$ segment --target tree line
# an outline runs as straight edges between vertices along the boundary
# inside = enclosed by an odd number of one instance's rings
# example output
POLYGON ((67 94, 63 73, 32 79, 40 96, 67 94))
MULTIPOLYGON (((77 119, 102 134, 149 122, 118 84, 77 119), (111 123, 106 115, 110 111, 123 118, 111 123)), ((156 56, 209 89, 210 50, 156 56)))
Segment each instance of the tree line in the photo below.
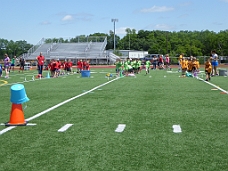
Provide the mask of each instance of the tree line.
MULTIPOLYGON (((171 56, 177 56, 181 53, 183 53, 187 56, 209 56, 211 51, 215 49, 220 56, 228 56, 228 30, 221 31, 217 33, 213 31, 206 30, 202 31, 172 31, 174 32, 167 31, 155 30, 151 31, 145 30, 139 30, 138 32, 134 29, 127 28, 125 36, 121 38, 117 34, 115 37, 116 53, 118 53, 118 50, 129 50, 148 51, 149 54, 167 54, 167 53, 171 56)), ((68 39, 60 38, 46 39, 46 43, 55 42, 59 41, 63 43, 75 42, 79 42, 100 41, 104 41, 104 37, 107 37, 107 43, 106 50, 113 49, 114 47, 114 32, 110 30, 109 34, 101 33, 95 33, 88 36, 84 35, 77 36, 74 38, 68 39)), ((16 41, 15 42, 11 40, 9 41, 5 39, 0 39, 0 58, 1 60, 6 52, 10 57, 15 55, 17 56, 21 55, 29 50, 33 45, 28 43, 24 40, 16 41)))
MULTIPOLYGON (((121 39, 117 39, 116 46, 117 49, 124 49, 133 50, 148 51, 149 54, 167 54, 167 53, 171 56, 177 56, 183 52, 186 56, 209 56, 212 50, 216 50, 219 55, 224 56, 228 56, 228 30, 218 32, 218 33, 211 31, 207 30, 203 31, 186 31, 172 32, 156 30, 152 31, 140 30, 136 33, 136 30, 127 28, 126 31, 126 35, 121 39)), ((114 47, 112 42, 113 38, 110 36, 109 41, 107 48, 114 47)))
MULTIPOLYGON (((116 35, 115 36, 116 53, 118 53, 118 50, 129 50, 148 51, 149 54, 167 54, 167 53, 171 56, 177 56, 183 52, 186 56, 209 56, 212 50, 216 50, 219 55, 224 56, 228 56, 228 30, 221 31, 217 33, 213 31, 206 30, 202 31, 177 31, 179 32, 173 31, 174 32, 167 31, 155 30, 151 31, 145 30, 139 30, 138 32, 134 29, 127 28, 125 31, 126 35, 120 39, 120 36, 116 35)), ((61 42, 78 42, 78 40, 87 42, 89 37, 91 38, 88 40, 98 41, 95 37, 107 37, 107 43, 106 50, 114 49, 114 32, 110 30, 109 34, 102 33, 98 33, 90 34, 89 36, 83 35, 78 36, 69 40, 70 39, 65 39, 61 38, 61 42)), ((50 39, 46 41, 48 42, 56 41, 59 39, 50 39)), ((100 40, 103 41, 103 39, 100 40)))
POLYGON ((14 56, 19 56, 25 53, 27 53, 27 52, 33 45, 26 42, 28 41, 23 40, 17 41, 2 39, 0 37, 0 59, 3 59, 4 58, 4 54, 8 54, 11 58, 14 56))

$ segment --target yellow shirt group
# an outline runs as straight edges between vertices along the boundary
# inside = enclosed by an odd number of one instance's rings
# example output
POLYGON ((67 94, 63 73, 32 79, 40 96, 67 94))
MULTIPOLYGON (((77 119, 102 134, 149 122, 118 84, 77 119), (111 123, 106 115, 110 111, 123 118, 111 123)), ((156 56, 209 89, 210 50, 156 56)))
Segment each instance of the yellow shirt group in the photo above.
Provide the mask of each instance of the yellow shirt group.
POLYGON ((194 67, 197 71, 200 67, 199 61, 195 60, 191 61, 192 60, 187 60, 183 59, 181 62, 182 69, 188 69, 188 71, 192 71, 192 70, 194 67))

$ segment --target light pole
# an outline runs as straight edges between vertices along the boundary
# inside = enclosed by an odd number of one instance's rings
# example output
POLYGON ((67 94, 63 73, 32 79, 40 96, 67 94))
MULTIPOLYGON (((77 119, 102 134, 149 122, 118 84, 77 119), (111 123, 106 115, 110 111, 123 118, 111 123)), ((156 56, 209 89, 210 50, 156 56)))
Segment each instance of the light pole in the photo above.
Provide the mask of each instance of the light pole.
POLYGON ((130 50, 130 31, 129 33, 129 52, 130 50))
POLYGON ((114 22, 114 53, 116 48, 115 41, 115 22, 118 22, 118 19, 113 19, 110 21, 114 22))

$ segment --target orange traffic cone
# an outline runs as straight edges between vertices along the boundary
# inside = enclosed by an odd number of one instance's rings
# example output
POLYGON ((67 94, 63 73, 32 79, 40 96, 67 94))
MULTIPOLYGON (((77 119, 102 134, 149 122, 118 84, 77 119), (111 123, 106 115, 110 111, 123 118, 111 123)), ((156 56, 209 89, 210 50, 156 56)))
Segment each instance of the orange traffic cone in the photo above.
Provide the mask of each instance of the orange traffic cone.
POLYGON ((16 104, 12 103, 12 108, 11 110, 10 121, 4 125, 9 126, 25 126, 27 123, 24 118, 24 112, 23 114, 22 104, 16 104))

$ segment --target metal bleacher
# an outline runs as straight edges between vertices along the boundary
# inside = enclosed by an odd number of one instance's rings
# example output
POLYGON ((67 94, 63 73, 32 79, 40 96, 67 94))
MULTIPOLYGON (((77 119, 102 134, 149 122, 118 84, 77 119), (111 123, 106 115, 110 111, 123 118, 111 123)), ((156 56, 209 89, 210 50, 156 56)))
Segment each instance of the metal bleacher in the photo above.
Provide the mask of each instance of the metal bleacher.
POLYGON ((49 60, 54 59, 59 59, 61 60, 70 59, 75 62, 80 59, 89 59, 91 64, 113 64, 119 56, 113 56, 107 55, 105 50, 107 43, 107 37, 106 37, 100 42, 94 41, 94 39, 89 40, 91 41, 72 43, 64 43, 60 42, 46 43, 44 38, 35 46, 34 46, 29 50, 27 54, 24 54, 25 59, 28 60, 35 60, 38 55, 39 55, 41 51, 42 53, 45 57, 45 59, 49 60))

